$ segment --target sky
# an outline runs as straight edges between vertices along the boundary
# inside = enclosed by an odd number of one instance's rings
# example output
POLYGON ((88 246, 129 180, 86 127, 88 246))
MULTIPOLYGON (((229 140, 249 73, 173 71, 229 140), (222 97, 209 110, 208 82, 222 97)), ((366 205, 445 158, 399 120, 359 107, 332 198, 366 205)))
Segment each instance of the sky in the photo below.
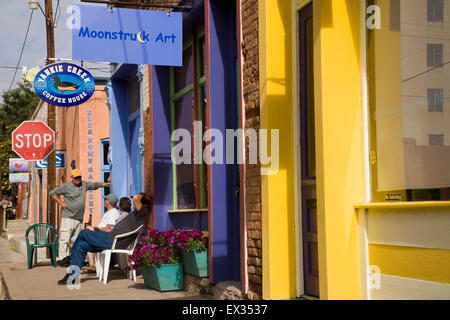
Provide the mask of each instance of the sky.
MULTIPOLYGON (((0 37, 0 80, 0 94, 8 90, 14 75, 14 69, 7 69, 2 67, 16 67, 25 37, 31 11, 28 6, 28 0, 0 0, 0 37)), ((39 9, 34 11, 27 40, 19 67, 27 66, 29 67, 44 66, 47 53, 46 46, 46 38, 45 17, 39 9)), ((60 6, 55 33, 55 54, 56 58, 72 59, 72 43, 71 30, 65 25, 70 16, 67 12, 67 8, 72 4, 81 4, 81 0, 59 0, 60 6)), ((109 76, 108 72, 101 72, 109 69, 108 65, 99 63, 91 64, 88 63, 83 65, 95 76, 109 76), (92 69, 90 67, 101 68, 103 71, 92 69)), ((17 83, 21 81, 22 77, 22 69, 18 69, 12 88, 18 87, 17 83)), ((58 0, 53 0, 53 12, 56 12, 58 0)), ((45 4, 45 0, 38 0, 44 11, 45 4)))

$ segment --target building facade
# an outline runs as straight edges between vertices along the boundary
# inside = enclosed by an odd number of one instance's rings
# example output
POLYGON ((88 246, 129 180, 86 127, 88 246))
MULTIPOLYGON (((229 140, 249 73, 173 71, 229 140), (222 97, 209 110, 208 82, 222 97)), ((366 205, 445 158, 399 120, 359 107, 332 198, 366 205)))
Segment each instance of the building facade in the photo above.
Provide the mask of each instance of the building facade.
POLYGON ((160 66, 113 65, 113 74, 106 88, 111 115, 111 159, 112 191, 121 197, 144 191, 154 198, 155 203, 149 226, 164 230, 177 227, 202 229, 209 234, 209 266, 211 283, 232 280, 240 281, 245 297, 252 299, 285 299, 308 296, 324 299, 393 299, 426 298, 446 299, 450 298, 449 217, 447 157, 447 63, 449 6, 442 0, 379 0, 375 1, 315 0, 240 0, 232 1, 205 0, 194 1, 192 10, 183 13, 183 66, 179 68, 160 66), (244 154, 245 162, 238 162, 238 153, 244 154), (232 147, 226 145, 231 129, 232 147), (174 154, 185 161, 177 164, 174 154), (258 156, 253 162, 255 144, 258 156))
MULTIPOLYGON (((109 111, 106 104, 106 97, 104 87, 105 80, 96 78, 96 88, 90 100, 79 106, 68 108, 57 107, 57 127, 55 135, 56 143, 55 151, 61 160, 60 153, 65 157, 65 167, 57 169, 57 186, 63 183, 71 181, 71 170, 75 168, 80 169, 83 175, 82 180, 94 182, 106 181, 109 176, 108 154, 109 150, 109 111)), ((30 176, 28 206, 28 220, 32 223, 48 222, 49 218, 47 214, 48 210, 49 192, 48 188, 47 171, 43 162, 30 162, 30 176)), ((87 223, 91 218, 92 225, 96 225, 101 221, 104 210, 103 196, 109 193, 108 188, 98 190, 90 192, 86 195, 86 208, 83 222, 87 223)), ((47 103, 41 101, 32 116, 32 120, 47 121, 47 103)), ((61 219, 60 209, 57 205, 57 228, 58 232, 61 219)))

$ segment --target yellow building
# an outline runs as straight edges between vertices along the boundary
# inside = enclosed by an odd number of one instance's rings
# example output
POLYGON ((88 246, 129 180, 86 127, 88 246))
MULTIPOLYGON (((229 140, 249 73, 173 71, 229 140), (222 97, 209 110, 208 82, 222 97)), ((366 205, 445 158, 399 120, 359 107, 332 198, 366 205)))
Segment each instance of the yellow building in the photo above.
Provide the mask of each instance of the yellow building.
POLYGON ((446 168, 448 161, 448 83, 450 76, 448 65, 450 5, 442 0, 361 1, 357 0, 259 0, 258 4, 260 129, 279 130, 279 169, 261 177, 262 229, 262 293, 264 299, 284 299, 307 295, 328 299, 450 299, 450 170, 446 168))

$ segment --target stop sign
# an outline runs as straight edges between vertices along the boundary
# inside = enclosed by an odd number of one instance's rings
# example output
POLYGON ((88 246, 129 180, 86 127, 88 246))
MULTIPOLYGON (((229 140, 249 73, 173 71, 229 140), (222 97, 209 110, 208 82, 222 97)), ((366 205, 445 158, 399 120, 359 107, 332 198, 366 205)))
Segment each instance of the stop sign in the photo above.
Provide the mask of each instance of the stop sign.
POLYGON ((14 130, 12 134, 12 149, 21 157, 25 160, 44 160, 55 148, 55 132, 42 121, 25 121, 14 130))

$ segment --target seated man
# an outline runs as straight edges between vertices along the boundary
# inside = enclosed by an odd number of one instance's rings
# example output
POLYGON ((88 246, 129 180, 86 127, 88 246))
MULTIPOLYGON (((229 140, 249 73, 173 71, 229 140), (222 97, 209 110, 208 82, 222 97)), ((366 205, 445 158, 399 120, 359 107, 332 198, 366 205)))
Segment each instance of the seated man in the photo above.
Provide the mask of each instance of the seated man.
MULTIPOLYGON (((116 207, 118 200, 117 196, 113 194, 109 194, 104 197, 104 205, 107 210, 103 216, 101 221, 97 227, 88 226, 85 228, 93 231, 97 230, 109 232, 114 226, 120 215, 120 214, 116 207)), ((94 256, 92 252, 88 252, 87 256, 89 263, 88 269, 83 269, 80 273, 95 273, 96 271, 94 259, 94 256)), ((78 236, 76 236, 71 239, 73 245, 69 245, 71 249, 78 236)))
MULTIPOLYGON (((153 204, 152 200, 145 199, 145 194, 141 193, 133 197, 134 211, 116 225, 112 231, 108 232, 95 229, 95 231, 86 229, 82 230, 73 246, 71 254, 71 266, 78 267, 80 271, 88 252, 100 252, 104 250, 111 249, 115 236, 133 231, 142 225, 146 226, 151 208, 153 204)), ((126 248, 133 240, 133 238, 127 237, 117 241, 116 248, 126 248)), ((59 280, 57 284, 66 285, 71 274, 66 273, 63 279, 59 280)))
POLYGON ((113 226, 111 226, 110 230, 113 230, 115 226, 115 225, 128 216, 128 215, 131 211, 131 200, 127 197, 122 197, 119 201, 119 208, 118 206, 119 211, 119 215, 115 222, 113 226))

